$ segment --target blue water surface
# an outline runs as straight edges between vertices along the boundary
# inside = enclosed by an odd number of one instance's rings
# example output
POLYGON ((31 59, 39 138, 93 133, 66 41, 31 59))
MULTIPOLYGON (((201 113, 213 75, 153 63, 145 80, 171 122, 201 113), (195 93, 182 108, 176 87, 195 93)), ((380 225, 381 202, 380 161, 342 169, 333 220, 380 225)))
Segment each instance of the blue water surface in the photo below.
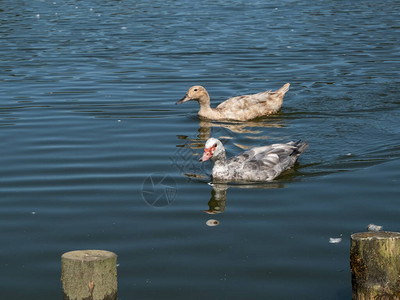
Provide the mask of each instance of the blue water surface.
POLYGON ((81 249, 102 249, 118 253, 118 299, 348 299, 352 296, 349 264, 350 234, 366 230, 369 223, 381 225, 387 230, 399 232, 400 128, 400 1, 394 1, 238 1, 39 1, 19 2, 7 0, 0 2, 0 234, 0 299, 56 299, 62 297, 60 257, 64 252, 81 249), (222 138, 229 156, 254 146, 300 139, 307 141, 310 146, 294 169, 265 185, 235 186, 209 185, 210 163, 198 163, 206 139, 212 136, 222 138), (175 104, 193 84, 207 87, 214 106, 229 97, 279 88, 286 82, 292 84, 279 114, 249 122, 213 122, 197 118, 198 103, 175 104))

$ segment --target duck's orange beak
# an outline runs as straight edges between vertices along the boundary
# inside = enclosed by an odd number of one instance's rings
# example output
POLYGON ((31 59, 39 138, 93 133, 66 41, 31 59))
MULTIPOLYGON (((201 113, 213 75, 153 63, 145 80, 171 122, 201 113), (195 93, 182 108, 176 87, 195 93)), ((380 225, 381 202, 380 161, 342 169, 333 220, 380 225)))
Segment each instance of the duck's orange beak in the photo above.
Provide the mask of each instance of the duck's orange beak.
POLYGON ((215 150, 215 147, 211 147, 209 148, 205 148, 204 151, 202 158, 201 157, 200 162, 202 162, 206 161, 212 157, 215 150))
POLYGON ((190 100, 191 100, 193 99, 189 97, 187 93, 183 98, 176 102, 176 104, 178 104, 186 102, 190 100))

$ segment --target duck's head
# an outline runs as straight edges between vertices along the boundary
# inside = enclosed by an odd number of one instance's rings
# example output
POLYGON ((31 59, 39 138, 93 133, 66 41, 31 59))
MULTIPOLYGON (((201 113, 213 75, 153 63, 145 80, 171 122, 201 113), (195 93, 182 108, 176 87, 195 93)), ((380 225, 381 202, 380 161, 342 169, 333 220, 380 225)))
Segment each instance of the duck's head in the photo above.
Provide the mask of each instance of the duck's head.
POLYGON ((215 138, 211 138, 206 141, 203 155, 199 162, 201 162, 208 161, 206 160, 211 159, 213 161, 217 160, 221 158, 225 158, 225 150, 223 145, 221 141, 215 138))
POLYGON ((209 102, 209 96, 205 88, 201 86, 194 86, 190 87, 186 94, 182 99, 175 103, 178 104, 183 103, 191 100, 195 100, 201 103, 204 102, 209 102))

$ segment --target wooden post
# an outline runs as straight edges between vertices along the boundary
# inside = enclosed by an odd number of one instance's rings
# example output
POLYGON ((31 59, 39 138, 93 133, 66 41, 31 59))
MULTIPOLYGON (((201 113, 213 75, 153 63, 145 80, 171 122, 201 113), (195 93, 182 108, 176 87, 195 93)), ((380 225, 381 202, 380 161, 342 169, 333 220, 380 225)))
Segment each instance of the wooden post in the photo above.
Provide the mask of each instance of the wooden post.
POLYGON ((377 232, 372 232, 358 233, 351 235, 350 264, 351 268, 352 280, 353 300, 376 299, 400 299, 400 233, 392 232, 379 231, 377 232))
POLYGON ((62 269, 61 274, 61 279, 63 287, 63 300, 117 300, 117 255, 112 252, 100 250, 79 250, 64 253, 61 258, 62 269))

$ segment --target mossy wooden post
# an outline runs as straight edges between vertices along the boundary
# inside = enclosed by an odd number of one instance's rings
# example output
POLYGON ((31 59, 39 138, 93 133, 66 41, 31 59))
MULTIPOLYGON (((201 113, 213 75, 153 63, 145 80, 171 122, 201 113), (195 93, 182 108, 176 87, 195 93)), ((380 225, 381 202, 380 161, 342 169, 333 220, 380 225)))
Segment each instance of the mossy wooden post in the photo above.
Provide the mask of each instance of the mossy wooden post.
POLYGON ((79 250, 64 253, 61 258, 62 269, 61 274, 61 279, 63 287, 63 300, 117 300, 117 255, 112 252, 100 250, 79 250))
POLYGON ((355 233, 351 237, 350 264, 351 268, 352 280, 353 299, 363 300, 366 299, 400 299, 400 233, 380 231, 378 232, 355 233))

